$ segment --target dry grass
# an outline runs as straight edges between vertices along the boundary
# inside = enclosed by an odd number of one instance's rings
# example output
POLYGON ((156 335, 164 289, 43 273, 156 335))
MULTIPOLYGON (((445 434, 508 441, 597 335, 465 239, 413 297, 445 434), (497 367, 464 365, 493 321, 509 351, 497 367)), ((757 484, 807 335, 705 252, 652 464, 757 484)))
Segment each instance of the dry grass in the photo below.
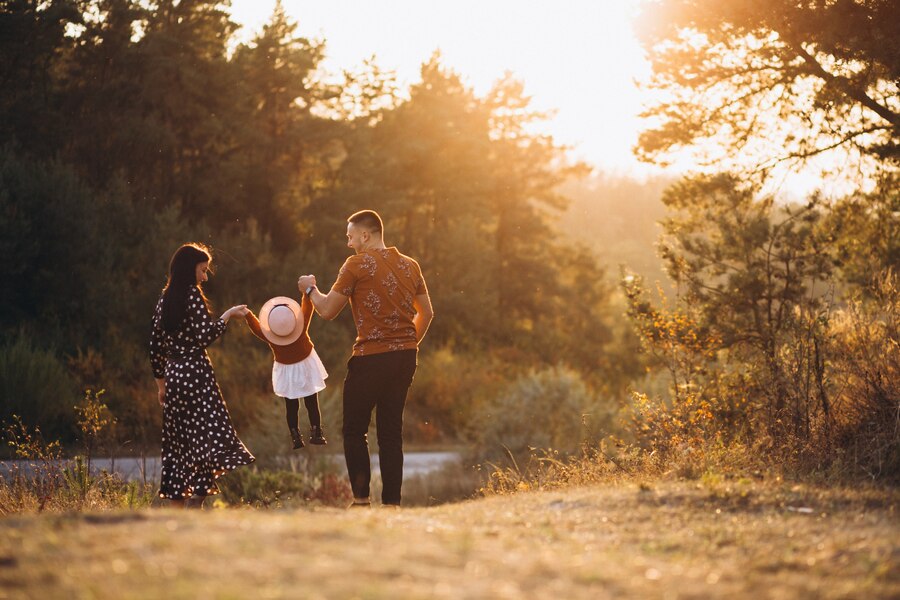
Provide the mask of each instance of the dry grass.
POLYGON ((274 511, 227 509, 198 512, 169 510, 13 517, 0 521, 0 597, 135 598, 592 598, 888 598, 900 596, 900 520, 897 516, 899 494, 892 490, 843 490, 746 481, 726 482, 708 478, 699 482, 620 483, 505 495, 429 508, 350 510, 327 508, 274 511))

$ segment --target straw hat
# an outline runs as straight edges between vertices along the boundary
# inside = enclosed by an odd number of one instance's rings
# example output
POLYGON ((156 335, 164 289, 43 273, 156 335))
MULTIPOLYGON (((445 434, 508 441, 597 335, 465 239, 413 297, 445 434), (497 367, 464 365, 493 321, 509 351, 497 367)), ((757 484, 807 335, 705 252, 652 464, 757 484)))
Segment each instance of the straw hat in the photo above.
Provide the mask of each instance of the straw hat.
POLYGON ((265 338, 274 345, 288 345, 297 340, 303 333, 304 318, 300 304, 290 297, 278 296, 267 301, 260 310, 259 315, 260 327, 265 338))

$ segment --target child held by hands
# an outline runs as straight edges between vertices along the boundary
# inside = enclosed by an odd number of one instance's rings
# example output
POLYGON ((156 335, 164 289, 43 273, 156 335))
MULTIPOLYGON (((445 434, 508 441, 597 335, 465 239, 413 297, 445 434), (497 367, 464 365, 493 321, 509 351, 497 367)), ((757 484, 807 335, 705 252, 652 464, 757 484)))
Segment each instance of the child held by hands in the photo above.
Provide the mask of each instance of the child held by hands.
POLYGON ((286 418, 294 449, 303 448, 304 442, 299 427, 299 399, 303 398, 310 422, 310 443, 316 445, 327 445, 322 426, 317 393, 326 387, 324 380, 328 375, 308 335, 308 327, 314 310, 311 302, 305 294, 300 305, 290 297, 281 296, 270 299, 260 309, 259 319, 250 310, 245 318, 252 332, 271 347, 274 355, 272 378, 274 393, 285 400, 286 418))

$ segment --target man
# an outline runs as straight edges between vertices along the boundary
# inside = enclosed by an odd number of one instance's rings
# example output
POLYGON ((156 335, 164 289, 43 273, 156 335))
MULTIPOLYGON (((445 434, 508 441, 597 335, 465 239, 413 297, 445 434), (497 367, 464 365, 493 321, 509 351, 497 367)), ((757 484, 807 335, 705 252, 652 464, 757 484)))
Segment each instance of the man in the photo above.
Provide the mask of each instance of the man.
POLYGON ((403 464, 402 435, 403 414, 407 393, 416 369, 417 349, 433 318, 432 306, 419 265, 415 260, 384 244, 382 219, 374 210, 362 210, 348 217, 347 244, 357 253, 345 261, 331 290, 326 295, 317 290, 315 275, 300 276, 298 288, 308 295, 319 315, 328 320, 334 319, 349 301, 357 331, 357 335, 343 388, 343 432, 345 457, 355 506, 370 506, 369 493, 371 475, 367 436, 372 410, 376 409, 376 423, 383 488, 382 504, 400 505, 403 464))

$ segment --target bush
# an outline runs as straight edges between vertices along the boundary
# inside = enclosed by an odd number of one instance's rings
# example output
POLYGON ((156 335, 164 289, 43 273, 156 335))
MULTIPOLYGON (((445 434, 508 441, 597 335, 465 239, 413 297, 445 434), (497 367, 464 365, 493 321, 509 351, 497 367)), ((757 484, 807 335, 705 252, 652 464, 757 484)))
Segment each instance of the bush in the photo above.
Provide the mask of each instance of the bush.
POLYGON ((7 424, 12 423, 13 415, 18 415, 27 426, 41 425, 46 435, 52 438, 71 439, 74 432, 74 412, 72 408, 79 399, 77 387, 61 361, 50 351, 36 347, 21 333, 14 341, 0 348, 0 421, 7 424))
POLYGON ((422 443, 459 439, 465 436, 477 414, 480 407, 510 383, 508 378, 513 375, 511 367, 500 363, 496 358, 469 353, 456 353, 452 348, 445 347, 425 353, 420 360, 406 407, 404 436, 411 441, 422 443))
POLYGON ((562 366, 533 371, 516 380, 480 410, 473 431, 481 456, 502 456, 506 449, 515 456, 525 455, 532 449, 555 449, 567 454, 577 449, 592 436, 599 437, 601 431, 607 428, 611 419, 611 411, 591 391, 577 372, 562 366))
POLYGON ((830 352, 832 356, 831 364, 839 393, 833 400, 834 439, 842 461, 866 473, 874 479, 885 479, 896 482, 900 481, 900 380, 900 288, 896 275, 888 272, 876 283, 872 300, 851 302, 847 309, 833 319, 830 352))
POLYGON ((631 431, 636 442, 654 455, 659 465, 680 474, 697 475, 708 466, 730 468, 739 463, 748 471, 779 470, 783 473, 844 479, 864 474, 875 480, 900 481, 900 287, 891 271, 882 274, 870 289, 857 291, 857 297, 840 310, 827 307, 814 312, 795 307, 785 319, 786 324, 769 362, 735 347, 715 351, 715 344, 702 344, 703 360, 696 359, 692 340, 703 339, 698 335, 666 337, 667 313, 633 302, 632 318, 639 324, 648 324, 641 333, 651 351, 658 351, 671 379, 668 394, 633 394, 631 431))

